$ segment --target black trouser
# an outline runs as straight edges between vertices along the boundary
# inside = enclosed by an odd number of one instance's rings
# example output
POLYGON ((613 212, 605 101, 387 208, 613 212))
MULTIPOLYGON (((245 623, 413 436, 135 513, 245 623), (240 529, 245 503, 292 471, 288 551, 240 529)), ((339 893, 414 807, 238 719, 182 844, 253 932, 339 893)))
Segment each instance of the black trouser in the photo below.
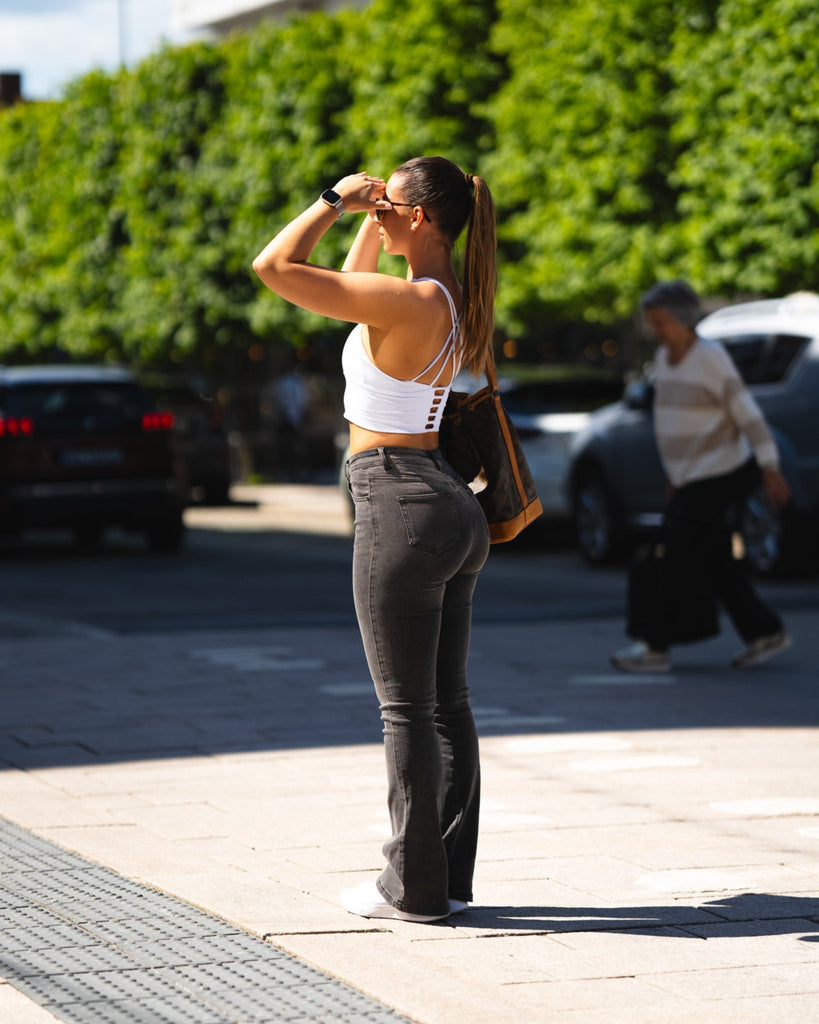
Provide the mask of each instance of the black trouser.
POLYGON ((733 557, 732 537, 736 524, 738 507, 747 494, 755 475, 755 465, 751 461, 731 473, 694 482, 677 490, 666 509, 665 552, 661 574, 661 595, 658 605, 658 614, 645 640, 653 650, 667 650, 672 641, 671 628, 679 602, 684 602, 692 580, 703 580, 724 607, 743 641, 747 643, 783 629, 782 620, 758 596, 751 582, 746 563, 733 557))

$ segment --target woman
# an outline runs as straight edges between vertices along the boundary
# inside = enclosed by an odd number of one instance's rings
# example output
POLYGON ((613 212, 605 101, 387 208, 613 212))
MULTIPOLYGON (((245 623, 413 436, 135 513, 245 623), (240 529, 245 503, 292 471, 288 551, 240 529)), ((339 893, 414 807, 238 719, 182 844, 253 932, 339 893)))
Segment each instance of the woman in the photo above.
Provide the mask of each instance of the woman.
POLYGON ((479 753, 466 679, 473 590, 490 548, 487 523, 478 502, 438 449, 438 429, 452 380, 461 366, 479 374, 492 340, 496 280, 494 207, 486 183, 440 157, 419 157, 400 166, 387 181, 362 173, 345 176, 271 241, 252 265, 269 289, 305 309, 355 323, 344 347, 345 417, 350 422, 350 457, 345 469, 356 508, 353 578, 356 613, 382 713, 393 837, 383 846, 387 864, 375 882, 341 893, 344 908, 362 916, 429 923, 465 909, 470 901, 478 831, 479 753), (344 211, 366 214, 340 273, 308 262, 316 243, 344 211), (380 247, 407 260, 405 279, 376 271, 380 247), (453 267, 453 246, 468 222, 461 285, 453 267))
POLYGON ((745 668, 765 661, 789 648, 791 641, 778 615, 758 598, 743 564, 732 556, 732 529, 736 508, 748 492, 758 466, 766 494, 774 509, 786 505, 791 491, 780 470, 777 447, 757 403, 749 393, 723 345, 698 337, 695 328, 702 316, 699 297, 684 281, 659 282, 642 297, 641 305, 648 327, 660 345, 655 360, 654 430, 661 459, 669 484, 670 498, 665 517, 665 553, 661 568, 661 588, 646 635, 630 647, 612 654, 611 663, 621 670, 635 672, 667 671, 670 666, 669 648, 673 638, 672 624, 678 607, 685 602, 686 582, 704 580, 709 590, 721 600, 746 646, 731 662, 734 667, 745 668))

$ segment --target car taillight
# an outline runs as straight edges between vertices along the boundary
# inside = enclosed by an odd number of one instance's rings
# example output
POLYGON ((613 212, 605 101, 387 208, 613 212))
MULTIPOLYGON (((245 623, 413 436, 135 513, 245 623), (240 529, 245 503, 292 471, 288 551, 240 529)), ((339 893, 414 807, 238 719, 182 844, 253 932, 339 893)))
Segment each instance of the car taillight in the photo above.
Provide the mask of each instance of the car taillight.
POLYGON ((30 436, 33 432, 34 427, 33 420, 29 417, 24 416, 20 417, 5 417, 0 414, 0 437, 5 436, 30 436))
POLYGON ((153 411, 144 413, 142 420, 142 428, 146 431, 158 431, 171 430, 174 425, 174 416, 172 412, 166 411, 153 411))

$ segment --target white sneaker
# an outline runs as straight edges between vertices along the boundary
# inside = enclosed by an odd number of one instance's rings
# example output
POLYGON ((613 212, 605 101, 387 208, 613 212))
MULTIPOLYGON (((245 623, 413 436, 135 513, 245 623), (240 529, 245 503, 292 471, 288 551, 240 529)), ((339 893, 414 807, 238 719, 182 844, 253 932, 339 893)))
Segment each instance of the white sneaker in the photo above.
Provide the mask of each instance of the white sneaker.
MULTIPOLYGON (((340 895, 340 901, 345 910, 353 914, 367 918, 387 919, 419 923, 428 923, 444 919, 448 916, 451 910, 444 914, 438 915, 420 915, 402 911, 388 903, 383 897, 374 883, 370 882, 354 888, 343 890, 340 895)), ((466 909, 465 903, 461 909, 466 909)))
POLYGON ((457 900, 449 898, 449 909, 450 915, 461 913, 469 908, 469 903, 464 901, 457 900))
POLYGON ((732 659, 731 664, 733 668, 745 668, 761 663, 790 648, 792 642, 790 637, 784 630, 776 633, 761 637, 752 642, 732 659))
POLYGON ((670 657, 667 651, 653 651, 644 641, 637 641, 628 647, 620 650, 611 655, 610 661, 613 666, 623 671, 630 672, 667 672, 670 668, 670 657))

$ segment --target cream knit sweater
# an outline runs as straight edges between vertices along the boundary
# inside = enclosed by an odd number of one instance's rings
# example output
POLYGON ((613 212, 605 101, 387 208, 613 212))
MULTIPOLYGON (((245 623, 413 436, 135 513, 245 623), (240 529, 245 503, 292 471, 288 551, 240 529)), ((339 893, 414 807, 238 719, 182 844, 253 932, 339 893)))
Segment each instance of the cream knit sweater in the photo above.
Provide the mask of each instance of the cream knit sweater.
POLYGON ((663 466, 672 485, 678 488, 694 481, 725 474, 739 468, 753 453, 761 467, 778 468, 778 454, 775 442, 758 405, 747 389, 725 349, 720 343, 705 339, 698 339, 681 361, 673 366, 668 361, 666 348, 660 346, 655 358, 654 430, 663 466))

